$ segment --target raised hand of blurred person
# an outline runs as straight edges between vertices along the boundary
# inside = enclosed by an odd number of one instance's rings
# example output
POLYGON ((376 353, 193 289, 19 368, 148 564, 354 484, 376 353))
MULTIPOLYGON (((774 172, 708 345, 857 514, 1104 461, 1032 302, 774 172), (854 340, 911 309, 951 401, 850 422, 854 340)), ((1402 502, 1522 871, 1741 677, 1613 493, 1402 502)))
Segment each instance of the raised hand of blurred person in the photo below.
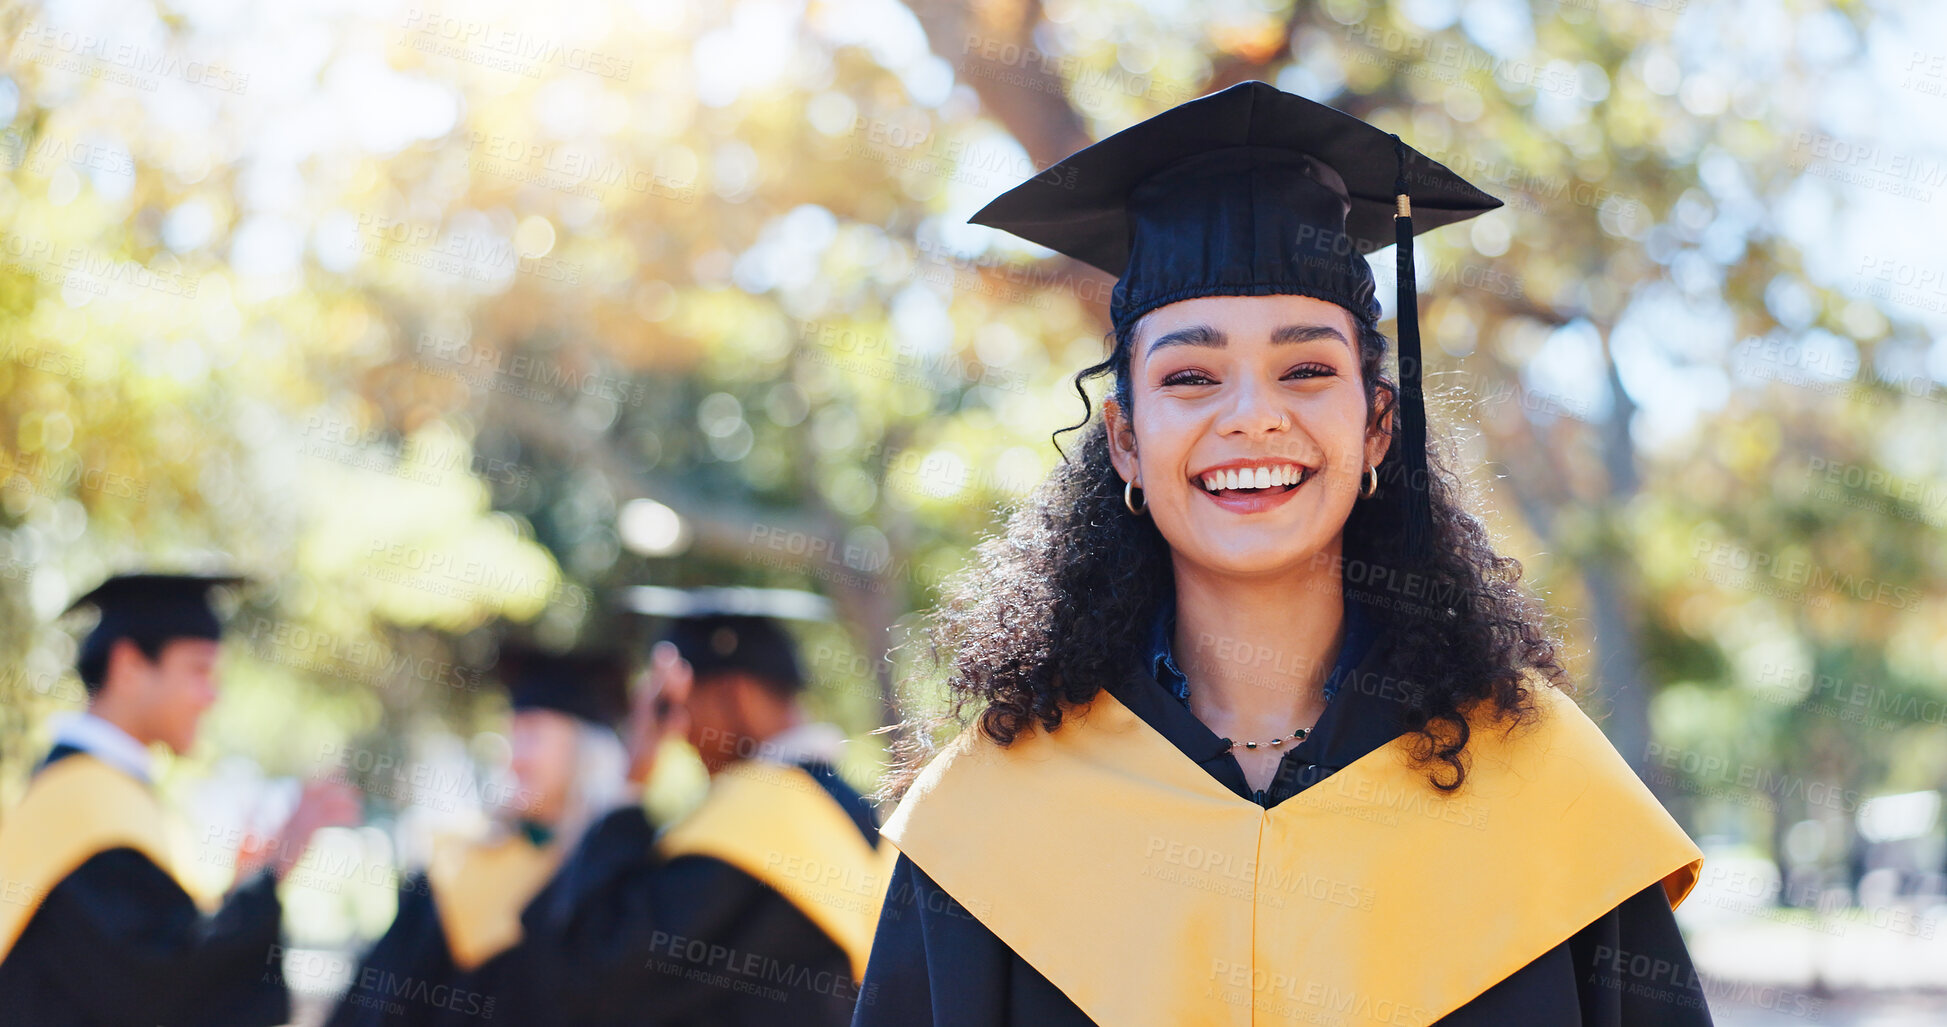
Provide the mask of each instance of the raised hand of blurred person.
POLYGON ((275 878, 282 881, 299 862, 316 832, 325 827, 350 826, 361 822, 360 792, 348 782, 334 779, 320 779, 305 783, 295 809, 272 839, 247 838, 239 849, 237 859, 237 879, 241 881, 265 865, 269 865, 275 878))
POLYGON ((630 761, 627 779, 632 786, 640 787, 649 779, 663 739, 671 733, 684 733, 687 727, 687 703, 694 680, 692 668, 672 643, 665 641, 652 647, 649 665, 633 696, 626 740, 630 761))

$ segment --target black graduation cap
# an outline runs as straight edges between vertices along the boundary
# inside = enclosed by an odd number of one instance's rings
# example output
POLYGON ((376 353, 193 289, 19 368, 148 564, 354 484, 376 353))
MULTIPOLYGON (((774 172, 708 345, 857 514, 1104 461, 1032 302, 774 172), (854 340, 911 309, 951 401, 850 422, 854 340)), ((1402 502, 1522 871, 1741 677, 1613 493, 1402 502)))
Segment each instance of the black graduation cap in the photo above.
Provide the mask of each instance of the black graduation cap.
POLYGON ((711 675, 733 671, 743 671, 793 694, 803 689, 807 683, 797 658, 795 642, 783 625, 782 620, 831 620, 831 601, 814 593, 791 589, 727 587, 680 589, 640 585, 624 592, 623 603, 637 612, 671 618, 661 639, 673 642, 700 682, 711 675))
POLYGON ((524 643, 509 641, 501 645, 497 670, 514 711, 529 709, 553 710, 599 724, 613 726, 620 723, 628 713, 628 666, 620 654, 606 651, 557 652, 524 643))
POLYGON ((1297 294, 1330 301, 1374 322, 1381 312, 1366 252, 1397 243, 1400 403, 1395 442, 1407 486, 1407 551, 1424 559, 1431 549, 1431 515, 1425 480, 1425 428, 1412 245, 1413 234, 1495 209, 1503 204, 1390 134, 1347 114, 1259 81, 1247 81, 1179 105, 1076 152, 982 207, 969 222, 1005 230, 1117 276, 1109 311, 1119 336, 1147 311, 1199 296, 1297 294))
POLYGON ((220 639, 223 627, 208 593, 215 587, 243 585, 248 579, 242 576, 156 573, 135 573, 113 575, 72 602, 62 616, 87 606, 95 607, 101 616, 80 646, 77 664, 90 691, 100 687, 109 649, 120 639, 127 638, 151 648, 179 638, 220 639))

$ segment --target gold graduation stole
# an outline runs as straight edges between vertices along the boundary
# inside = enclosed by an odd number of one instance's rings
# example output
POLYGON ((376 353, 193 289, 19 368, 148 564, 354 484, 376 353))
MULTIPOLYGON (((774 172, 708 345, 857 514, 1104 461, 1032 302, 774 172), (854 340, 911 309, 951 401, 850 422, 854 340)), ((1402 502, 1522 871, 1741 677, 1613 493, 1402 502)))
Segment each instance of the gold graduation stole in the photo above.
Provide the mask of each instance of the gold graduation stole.
POLYGON ((1426 1025, 1456 1009, 1656 881, 1676 907, 1698 880, 1703 855, 1570 697, 1543 683, 1533 688, 1541 720, 1515 729, 1473 720, 1466 784, 1452 796, 1437 791, 1407 757, 1414 735, 1403 735, 1268 810, 1229 791, 1107 691, 1054 732, 1037 731, 1001 748, 970 727, 927 767, 882 829, 899 849, 1098 1024, 1141 1027, 1191 1023, 1243 1027, 1271 1024, 1426 1025))
POLYGON ((450 954, 458 968, 470 971, 518 943, 523 935, 520 917, 524 908, 552 876, 562 856, 560 845, 538 847, 519 834, 484 843, 447 838, 437 840, 426 875, 450 954))
POLYGON ((87 753, 75 753, 56 761, 34 776, 17 807, 0 822, 0 960, 4 960, 41 905, 47 893, 94 855, 117 848, 132 848, 175 877, 169 853, 165 815, 153 790, 141 780, 87 753))
POLYGON ((796 766, 757 760, 740 760, 713 776, 705 801, 695 811, 663 832, 655 844, 664 859, 700 854, 726 862, 780 893, 847 953, 855 982, 862 980, 896 851, 890 846, 873 846, 861 833, 853 820, 809 773, 796 766))

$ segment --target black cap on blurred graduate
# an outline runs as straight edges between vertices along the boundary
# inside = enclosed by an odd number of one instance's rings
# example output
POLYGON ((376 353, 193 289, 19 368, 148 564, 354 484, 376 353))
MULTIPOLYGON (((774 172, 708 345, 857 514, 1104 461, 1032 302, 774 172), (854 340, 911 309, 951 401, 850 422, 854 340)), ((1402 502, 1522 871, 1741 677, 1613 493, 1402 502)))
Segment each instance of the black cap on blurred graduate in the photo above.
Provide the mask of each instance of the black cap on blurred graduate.
POLYGON ((1082 149, 991 201, 969 222, 1002 229, 1117 276, 1109 313, 1120 338, 1143 315, 1160 306, 1200 296, 1294 294, 1328 300, 1373 323, 1381 312, 1366 252, 1397 243, 1400 401, 1394 444, 1401 466, 1381 478, 1406 484, 1406 550, 1422 560, 1431 550, 1431 514, 1425 479, 1425 431, 1412 245, 1413 234, 1495 209, 1503 204, 1390 134, 1347 114, 1259 81, 1247 81, 1182 104, 1082 149))
POLYGON ((559 653, 521 642, 507 641, 502 644, 496 669, 515 711, 541 709, 559 712, 601 725, 617 726, 628 712, 628 665, 619 653, 597 651, 559 653))
POLYGON ((813 593, 787 589, 721 587, 684 590, 650 585, 625 590, 623 602, 637 612, 670 619, 660 640, 672 641, 691 667, 699 684, 712 676, 729 672, 746 672, 781 694, 802 692, 807 683, 797 657, 795 642, 781 621, 786 619, 829 620, 832 614, 830 601, 813 593))
POLYGON ((77 669, 91 695, 103 686, 110 650, 116 641, 126 638, 135 643, 147 656, 154 658, 169 641, 185 638, 217 640, 222 636, 222 625, 209 593, 214 587, 241 585, 248 580, 242 576, 156 573, 133 573, 112 576, 72 602, 62 616, 89 605, 99 610, 100 618, 79 647, 77 669))

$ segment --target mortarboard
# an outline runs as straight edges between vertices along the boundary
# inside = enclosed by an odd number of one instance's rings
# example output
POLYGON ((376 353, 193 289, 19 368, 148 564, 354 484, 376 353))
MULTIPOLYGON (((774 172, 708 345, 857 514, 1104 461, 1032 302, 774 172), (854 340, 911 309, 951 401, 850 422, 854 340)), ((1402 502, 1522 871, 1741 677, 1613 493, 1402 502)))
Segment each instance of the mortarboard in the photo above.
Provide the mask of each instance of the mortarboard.
POLYGON ((621 603, 632 611, 651 616, 680 617, 713 614, 737 614, 799 620, 820 621, 833 619, 833 607, 829 599, 816 593, 794 589, 727 586, 684 589, 661 586, 636 586, 622 590, 621 603))
POLYGON ((71 603, 62 616, 89 605, 95 607, 101 616, 80 646, 77 662, 90 689, 99 687, 99 672, 105 668, 108 651, 118 639, 128 638, 150 647, 178 638, 220 639, 223 627, 208 594, 213 587, 242 585, 249 580, 243 576, 153 573, 113 575, 71 603))
POLYGON ((831 601, 814 593, 790 589, 726 587, 683 589, 639 585, 624 592, 624 604, 637 612, 671 618, 661 639, 673 642, 700 682, 710 675, 739 670, 796 693, 807 684, 796 655, 796 645, 781 620, 830 620, 831 601))
POLYGON ((1431 551, 1431 513, 1426 481, 1425 426, 1412 235, 1495 209, 1503 204, 1391 135, 1348 114, 1258 81, 1247 81, 1179 105, 1082 149, 986 204, 969 222, 1001 229, 1117 276, 1109 311, 1119 337, 1144 314, 1166 304, 1200 296, 1296 294, 1332 301, 1368 321, 1378 321, 1380 309, 1366 253, 1397 243, 1400 393, 1395 443, 1402 466, 1381 477, 1406 484, 1406 552, 1421 560, 1431 551))
POLYGON ((507 690, 511 707, 516 711, 531 709, 553 710, 599 724, 613 726, 620 723, 628 713, 628 667, 619 654, 607 652, 556 652, 509 640, 501 645, 497 673, 507 690))

